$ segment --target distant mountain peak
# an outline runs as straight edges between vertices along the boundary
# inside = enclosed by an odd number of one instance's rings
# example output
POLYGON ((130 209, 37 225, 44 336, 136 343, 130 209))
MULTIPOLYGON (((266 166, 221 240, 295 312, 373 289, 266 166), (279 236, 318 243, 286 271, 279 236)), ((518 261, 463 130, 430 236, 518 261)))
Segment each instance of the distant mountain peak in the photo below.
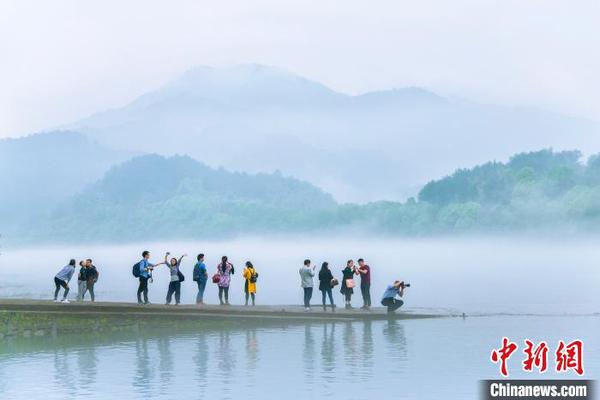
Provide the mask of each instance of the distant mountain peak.
POLYGON ((388 90, 368 92, 358 96, 355 96, 356 99, 373 103, 377 103, 377 102, 394 105, 396 103, 411 103, 415 104, 422 103, 446 103, 448 99, 426 89, 414 86, 410 86, 403 88, 396 88, 388 90))

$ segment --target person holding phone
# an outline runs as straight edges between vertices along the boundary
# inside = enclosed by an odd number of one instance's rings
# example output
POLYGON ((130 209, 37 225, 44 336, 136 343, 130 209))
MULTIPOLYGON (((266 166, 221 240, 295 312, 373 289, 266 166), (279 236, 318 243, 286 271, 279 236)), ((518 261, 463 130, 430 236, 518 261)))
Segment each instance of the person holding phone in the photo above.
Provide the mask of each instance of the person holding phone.
POLYGON ((303 288, 304 296, 304 303, 305 311, 311 311, 310 302, 312 297, 313 291, 313 278, 315 275, 315 266, 311 264, 311 260, 305 259, 303 265, 299 270, 301 281, 301 287, 303 288))
POLYGON ((340 291, 344 296, 345 300, 345 309, 352 309, 351 302, 352 294, 354 293, 353 289, 355 285, 354 282, 354 275, 358 275, 359 273, 355 267, 353 260, 348 260, 346 267, 342 271, 342 283, 340 291))

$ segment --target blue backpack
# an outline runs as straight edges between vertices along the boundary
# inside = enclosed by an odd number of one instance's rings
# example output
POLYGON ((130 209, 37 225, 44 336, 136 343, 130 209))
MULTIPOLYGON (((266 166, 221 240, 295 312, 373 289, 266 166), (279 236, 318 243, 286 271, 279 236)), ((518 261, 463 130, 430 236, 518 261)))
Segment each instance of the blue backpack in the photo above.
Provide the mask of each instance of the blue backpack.
POLYGON ((139 262, 135 264, 134 265, 132 269, 132 273, 134 277, 139 278, 141 273, 140 268, 140 262, 139 262))

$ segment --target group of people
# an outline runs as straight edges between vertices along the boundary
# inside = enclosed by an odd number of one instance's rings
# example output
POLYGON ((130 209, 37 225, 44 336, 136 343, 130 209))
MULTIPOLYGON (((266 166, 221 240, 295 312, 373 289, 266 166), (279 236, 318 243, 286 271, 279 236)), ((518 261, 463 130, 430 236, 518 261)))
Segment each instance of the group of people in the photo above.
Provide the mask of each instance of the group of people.
MULTIPOLYGON (((164 304, 170 305, 174 296, 176 306, 181 302, 181 284, 186 279, 180 268, 182 261, 188 255, 184 254, 178 258, 170 257, 170 252, 165 253, 164 261, 157 263, 150 263, 150 251, 143 251, 141 260, 134 265, 132 271, 133 276, 138 279, 137 298, 138 304, 149 304, 148 295, 148 283, 152 282, 154 269, 164 264, 169 273, 169 283, 164 304)), ((334 276, 327 262, 323 262, 317 276, 316 267, 308 258, 299 270, 301 286, 304 292, 304 306, 306 311, 310 311, 314 284, 314 276, 318 277, 319 285, 318 287, 322 294, 322 309, 327 311, 327 298, 332 311, 336 308, 333 296, 333 289, 340 283, 334 276)), ((341 272, 341 280, 340 291, 344 298, 346 309, 352 309, 351 301, 355 286, 355 277, 360 276, 360 290, 363 301, 362 309, 371 310, 371 269, 361 257, 355 265, 354 260, 348 260, 345 267, 341 272)), ((212 282, 218 286, 218 296, 220 305, 229 306, 229 290, 232 276, 235 272, 235 267, 228 260, 228 256, 223 256, 211 278, 212 282)), ((86 293, 90 292, 91 302, 95 301, 94 285, 98 280, 99 274, 91 259, 79 262, 78 287, 77 301, 83 301, 86 293)), ((68 303, 69 283, 76 269, 76 259, 71 259, 69 263, 54 276, 55 287, 54 300, 68 303), (62 300, 57 300, 61 288, 65 289, 62 300)), ((195 304, 204 305, 204 294, 209 277, 203 253, 197 255, 192 276, 198 287, 195 304)), ((242 274, 244 281, 245 305, 255 305, 257 289, 258 274, 251 261, 246 261, 242 274)), ((401 281, 396 281, 386 288, 381 303, 391 313, 403 305, 402 299, 405 288, 411 286, 401 281)))
MULTIPOLYGON (((99 273, 95 265, 93 264, 92 259, 87 259, 79 262, 80 269, 77 277, 78 286, 77 301, 83 301, 86 293, 89 292, 92 303, 95 301, 95 296, 94 287, 99 277, 99 273)), ((68 294, 70 289, 68 284, 76 269, 76 259, 71 259, 68 265, 64 267, 55 275, 54 280, 55 284, 54 301, 59 302, 69 303, 68 294), (58 296, 61 288, 64 288, 63 298, 59 301, 58 296)))
MULTIPOLYGON (((164 262, 154 264, 149 261, 150 251, 143 251, 141 260, 133 266, 133 275, 140 280, 137 292, 137 298, 138 304, 149 304, 148 297, 148 282, 151 282, 154 269, 163 264, 170 270, 170 281, 166 297, 166 305, 171 304, 173 293, 175 297, 175 305, 180 305, 181 289, 181 284, 186 278, 180 270, 181 263, 186 254, 178 258, 168 259, 170 253, 166 252, 164 262)), ((231 281, 231 277, 235 272, 235 268, 228 260, 228 256, 223 256, 212 278, 212 282, 217 284, 220 305, 229 305, 229 289, 231 281)), ((197 305, 204 305, 204 294, 208 280, 208 271, 204 261, 204 254, 197 255, 197 261, 193 269, 193 280, 197 283, 198 289, 196 300, 197 305)), ((258 275, 251 261, 247 261, 241 276, 246 280, 244 285, 245 297, 245 305, 248 306, 251 298, 251 305, 255 306, 256 286, 258 275)))
MULTIPOLYGON (((345 305, 345 309, 352 309, 351 301, 356 285, 355 280, 355 276, 360 276, 360 283, 359 287, 363 302, 361 309, 370 310, 372 304, 371 299, 371 267, 365 263, 364 259, 359 258, 356 265, 353 260, 348 260, 345 267, 341 272, 341 278, 340 292, 344 297, 345 305)), ((336 306, 333 297, 333 290, 340 282, 333 275, 329 267, 328 262, 323 262, 318 273, 319 289, 322 295, 322 304, 323 310, 327 311, 327 301, 328 299, 332 312, 336 306)), ((311 311, 311 301, 313 293, 314 281, 316 274, 316 265, 313 265, 310 259, 306 259, 299 271, 301 281, 301 285, 304 291, 304 306, 306 311, 311 311)), ((401 281, 396 281, 387 287, 382 300, 382 304, 388 308, 388 312, 392 312, 403 305, 403 301, 396 297, 402 297, 404 293, 404 288, 410 286, 401 281)))

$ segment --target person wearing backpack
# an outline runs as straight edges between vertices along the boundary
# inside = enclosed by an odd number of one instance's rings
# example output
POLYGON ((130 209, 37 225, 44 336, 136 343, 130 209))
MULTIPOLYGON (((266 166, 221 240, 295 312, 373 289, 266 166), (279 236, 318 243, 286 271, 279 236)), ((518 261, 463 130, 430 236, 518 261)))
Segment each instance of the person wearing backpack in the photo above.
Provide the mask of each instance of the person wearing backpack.
POLYGON ((208 278, 208 273, 206 267, 204 263, 204 254, 200 253, 197 257, 197 262, 194 267, 193 274, 193 280, 197 283, 198 287, 198 292, 196 298, 196 304, 200 305, 204 304, 203 299, 205 289, 208 278))
POLYGON ((335 307, 332 291, 333 285, 335 283, 333 275, 331 271, 327 262, 323 262, 318 276, 319 280, 319 289, 322 293, 322 298, 323 310, 326 311, 326 297, 328 295, 331 306, 333 312, 335 307))
POLYGON ((91 302, 95 302, 95 297, 94 288, 95 284, 98 280, 99 274, 96 267, 93 263, 91 259, 87 259, 86 261, 87 275, 86 288, 83 293, 82 300, 83 300, 86 292, 89 291, 91 299, 91 302))
POLYGON ((231 278, 231 276, 234 272, 234 268, 232 264, 228 262, 227 256, 223 256, 221 263, 219 263, 217 267, 217 271, 215 275, 218 276, 219 297, 220 305, 230 305, 229 300, 229 295, 228 295, 231 278), (222 300, 224 296, 225 301, 222 300))
POLYGON ((250 261, 247 261, 244 268, 243 272, 243 276, 245 279, 244 292, 245 290, 245 306, 248 306, 249 297, 251 297, 252 302, 252 306, 255 306, 256 282, 258 278, 258 274, 250 261))
POLYGON ((166 297, 166 301, 165 305, 170 305, 173 293, 175 296, 175 304, 177 307, 180 303, 181 282, 183 282, 185 278, 181 272, 180 267, 182 259, 188 255, 184 254, 178 259, 176 258, 171 258, 169 262, 167 259, 170 254, 168 251, 165 255, 164 263, 168 268, 170 272, 170 280, 168 290, 166 297))
POLYGON ((58 296, 61 286, 64 290, 63 298, 61 302, 65 303, 69 303, 68 299, 67 299, 70 288, 69 288, 68 284, 74 273, 76 266, 76 259, 71 259, 68 265, 64 267, 55 275, 54 279, 55 287, 54 298, 54 302, 59 302, 58 296))
POLYGON ((150 304, 148 300, 148 282, 151 278, 153 269, 156 266, 148 261, 150 257, 150 252, 146 250, 142 254, 142 260, 141 260, 133 266, 133 275, 139 279, 139 284, 137 292, 137 298, 138 304, 150 304), (142 303, 142 293, 145 300, 142 303))

